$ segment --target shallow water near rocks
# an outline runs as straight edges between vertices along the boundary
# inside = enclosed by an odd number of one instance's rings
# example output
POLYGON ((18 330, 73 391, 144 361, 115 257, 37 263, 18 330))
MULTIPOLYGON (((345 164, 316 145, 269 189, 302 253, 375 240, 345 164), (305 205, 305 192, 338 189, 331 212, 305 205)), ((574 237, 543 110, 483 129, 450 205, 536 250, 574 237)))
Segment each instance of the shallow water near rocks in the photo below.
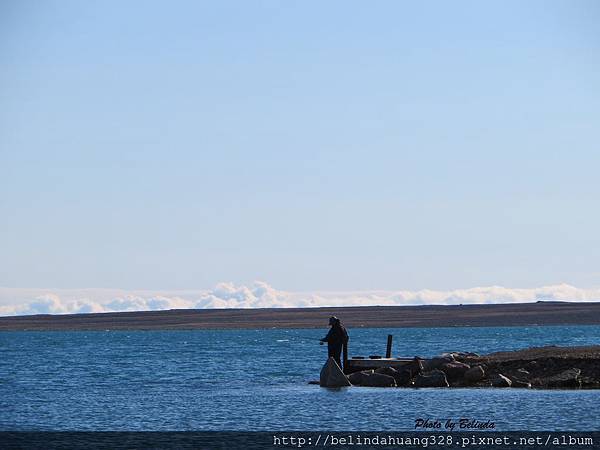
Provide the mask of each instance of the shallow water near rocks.
MULTIPOLYGON (((382 430, 397 431, 412 430, 417 418, 434 420, 467 418, 495 422, 497 430, 595 430, 600 422, 600 390, 551 391, 508 389, 415 389, 349 388, 330 390, 306 383, 317 378, 326 357, 326 347, 317 344, 327 331, 323 330, 304 329, 165 331, 47 332, 0 332, 0 430, 382 430)), ((394 356, 430 356, 449 351, 468 351, 483 353, 545 345, 600 345, 600 326, 556 326, 542 327, 350 329, 350 356, 384 354, 387 334, 394 334, 394 356)))

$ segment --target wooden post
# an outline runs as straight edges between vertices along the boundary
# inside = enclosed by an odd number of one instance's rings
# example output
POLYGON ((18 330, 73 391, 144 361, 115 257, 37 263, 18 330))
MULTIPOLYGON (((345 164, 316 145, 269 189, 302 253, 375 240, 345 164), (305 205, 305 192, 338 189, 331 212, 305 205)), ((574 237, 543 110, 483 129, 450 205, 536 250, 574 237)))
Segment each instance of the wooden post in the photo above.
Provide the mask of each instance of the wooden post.
POLYGON ((388 334, 387 339, 386 358, 391 358, 392 349, 392 345, 393 335, 389 335, 388 334))
POLYGON ((343 345, 343 349, 342 362, 343 366, 342 369, 344 373, 346 373, 348 356, 348 346, 347 342, 344 342, 343 345))

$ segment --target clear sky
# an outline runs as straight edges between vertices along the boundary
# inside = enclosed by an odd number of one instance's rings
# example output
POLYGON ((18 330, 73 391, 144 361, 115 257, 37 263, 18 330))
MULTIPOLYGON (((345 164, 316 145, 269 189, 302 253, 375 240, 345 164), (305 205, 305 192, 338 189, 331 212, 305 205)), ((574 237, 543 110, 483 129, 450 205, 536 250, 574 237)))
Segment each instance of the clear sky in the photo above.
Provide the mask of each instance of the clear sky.
POLYGON ((401 2, 239 1, 0 1, 0 286, 38 288, 196 289, 227 281, 244 284, 259 279, 284 290, 450 289, 483 286, 535 287, 558 282, 592 288, 600 285, 600 2, 595 1, 401 2))

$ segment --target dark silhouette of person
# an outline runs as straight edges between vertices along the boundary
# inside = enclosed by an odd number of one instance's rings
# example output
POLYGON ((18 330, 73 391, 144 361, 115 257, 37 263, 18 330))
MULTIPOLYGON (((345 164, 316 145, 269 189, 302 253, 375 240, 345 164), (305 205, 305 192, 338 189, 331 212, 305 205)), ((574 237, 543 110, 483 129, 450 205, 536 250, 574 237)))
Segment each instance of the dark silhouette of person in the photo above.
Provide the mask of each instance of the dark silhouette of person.
POLYGON ((340 320, 337 317, 333 316, 329 320, 329 324, 331 327, 326 337, 320 340, 320 345, 327 341, 328 347, 328 358, 332 356, 342 369, 342 365, 340 357, 344 344, 348 343, 349 337, 347 331, 341 324, 340 320))

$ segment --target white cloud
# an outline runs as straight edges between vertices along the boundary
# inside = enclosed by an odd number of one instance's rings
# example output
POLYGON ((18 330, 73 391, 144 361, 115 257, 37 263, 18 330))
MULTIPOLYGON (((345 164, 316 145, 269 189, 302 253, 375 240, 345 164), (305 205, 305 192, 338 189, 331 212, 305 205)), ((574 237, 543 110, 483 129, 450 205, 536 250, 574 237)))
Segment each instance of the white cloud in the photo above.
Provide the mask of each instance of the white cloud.
POLYGON ((241 286, 236 286, 231 283, 220 283, 213 290, 201 295, 196 304, 196 308, 259 308, 282 307, 294 307, 290 294, 284 291, 276 290, 266 283, 262 282, 255 282, 251 287, 241 286))
POLYGON ((104 311, 129 311, 152 310, 159 310, 189 308, 193 307, 193 303, 178 297, 170 297, 159 295, 148 297, 144 297, 136 295, 125 295, 125 296, 114 298, 109 302, 98 305, 106 310, 104 311))
POLYGON ((533 288, 478 287, 447 291, 424 290, 418 291, 368 291, 346 292, 291 292, 278 290, 263 282, 256 282, 249 286, 239 286, 232 283, 222 283, 207 291, 131 291, 108 289, 32 289, 0 288, 0 315, 55 314, 200 308, 244 308, 350 306, 385 305, 462 304, 517 303, 544 300, 583 301, 600 301, 600 289, 582 289, 566 284, 562 284, 533 288))

